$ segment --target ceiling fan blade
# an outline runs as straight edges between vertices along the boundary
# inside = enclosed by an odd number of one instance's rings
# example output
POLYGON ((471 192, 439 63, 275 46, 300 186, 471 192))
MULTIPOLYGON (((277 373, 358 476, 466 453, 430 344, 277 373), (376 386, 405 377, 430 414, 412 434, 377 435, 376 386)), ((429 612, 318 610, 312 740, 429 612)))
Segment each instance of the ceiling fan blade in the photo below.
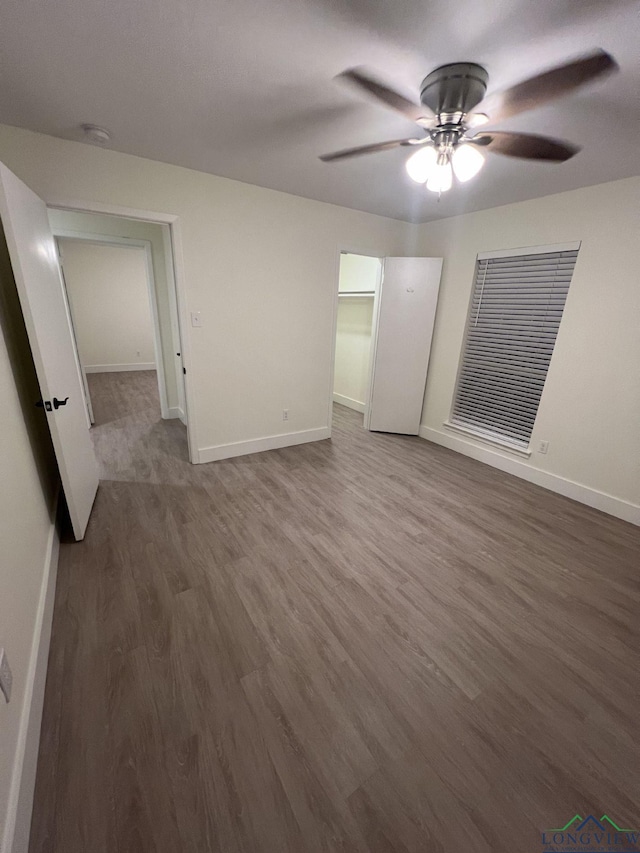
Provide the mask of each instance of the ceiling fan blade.
POLYGON ((337 79, 346 81, 355 85, 369 95, 375 98, 386 106, 391 108, 402 114, 407 118, 424 126, 429 126, 435 118, 434 113, 427 107, 414 103, 368 74, 360 68, 352 68, 339 75, 337 79))
POLYGON ((428 136, 423 139, 407 139, 393 140, 354 148, 346 149, 320 156, 319 159, 325 162, 331 162, 365 154, 378 152, 402 146, 413 146, 422 144, 430 141, 428 136))
POLYGON ((482 112, 490 115, 492 121, 499 121, 543 105, 552 100, 562 96, 588 82, 618 69, 618 65, 611 55, 603 50, 599 49, 567 64, 557 67, 522 82, 500 93, 488 96, 477 108, 482 112))
POLYGON ((556 162, 564 162, 578 153, 580 147, 576 145, 548 137, 530 134, 494 131, 485 131, 468 140, 474 144, 482 146, 495 153, 518 158, 556 162))

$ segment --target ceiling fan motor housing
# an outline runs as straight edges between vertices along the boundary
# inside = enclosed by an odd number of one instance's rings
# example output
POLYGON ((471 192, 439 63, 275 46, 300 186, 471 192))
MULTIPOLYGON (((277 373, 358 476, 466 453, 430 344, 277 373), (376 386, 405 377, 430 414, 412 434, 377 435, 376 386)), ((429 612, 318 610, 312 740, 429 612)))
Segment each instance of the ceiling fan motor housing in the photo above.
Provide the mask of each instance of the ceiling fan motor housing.
POLYGON ((441 124, 459 124, 464 114, 474 109, 484 97, 488 81, 488 72, 481 66, 474 63, 454 63, 441 66, 430 73, 423 81, 421 87, 421 102, 430 108, 440 119, 441 124))

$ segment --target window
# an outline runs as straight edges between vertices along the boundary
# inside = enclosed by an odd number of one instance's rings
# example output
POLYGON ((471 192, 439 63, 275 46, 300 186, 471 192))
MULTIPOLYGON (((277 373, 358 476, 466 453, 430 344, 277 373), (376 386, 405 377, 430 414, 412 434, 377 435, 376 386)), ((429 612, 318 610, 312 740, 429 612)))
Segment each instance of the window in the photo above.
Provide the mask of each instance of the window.
POLYGON ((580 244, 568 246, 546 247, 478 255, 472 297, 450 424, 471 431, 481 436, 523 450, 529 444, 580 244))

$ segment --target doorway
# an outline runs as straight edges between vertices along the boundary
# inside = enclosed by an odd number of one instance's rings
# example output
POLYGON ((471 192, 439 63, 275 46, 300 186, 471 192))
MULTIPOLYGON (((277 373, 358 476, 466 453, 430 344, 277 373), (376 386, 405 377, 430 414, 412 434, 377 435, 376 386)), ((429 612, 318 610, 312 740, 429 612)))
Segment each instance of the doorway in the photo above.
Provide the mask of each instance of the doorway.
POLYGON ((123 431, 109 433, 126 423, 149 429, 168 421, 176 424, 170 431, 174 444, 177 437, 188 457, 187 412, 181 339, 173 267, 171 237, 168 225, 105 214, 49 209, 49 219, 57 246, 86 399, 88 420, 98 428, 93 433, 97 450, 110 444, 115 437, 124 437, 123 431))
POLYGON ((362 415, 361 425, 367 425, 375 335, 374 331, 382 267, 382 262, 379 258, 341 251, 339 268, 338 297, 335 343, 334 374, 332 402, 362 415))
POLYGON ((333 382, 331 392, 332 426, 342 426, 341 421, 373 432, 419 435, 443 258, 417 257, 374 257, 342 252, 340 256, 338 289, 335 312, 336 317, 333 382))
MULTIPOLYGON (((86 397, 87 411, 91 424, 96 421, 88 375, 142 371, 152 374, 158 385, 160 412, 167 417, 166 391, 154 294, 155 286, 149 248, 132 242, 124 244, 80 239, 75 237, 57 237, 56 242, 69 307, 86 397)), ((130 377, 122 377, 123 388, 130 377)))

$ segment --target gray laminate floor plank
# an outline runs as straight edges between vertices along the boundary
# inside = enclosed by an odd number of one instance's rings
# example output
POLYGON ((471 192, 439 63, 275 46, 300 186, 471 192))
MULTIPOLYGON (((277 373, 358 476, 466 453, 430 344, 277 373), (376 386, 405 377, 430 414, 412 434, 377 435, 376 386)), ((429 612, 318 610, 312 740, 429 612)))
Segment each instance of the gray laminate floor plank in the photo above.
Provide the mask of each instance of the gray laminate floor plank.
POLYGON ((334 853, 491 853, 539 849, 541 830, 565 824, 575 813, 608 814, 626 826, 640 826, 640 529, 419 439, 365 432, 361 415, 336 405, 332 440, 194 467, 187 462, 186 429, 177 421, 161 421, 154 372, 89 375, 96 420, 92 433, 101 468, 101 484, 85 541, 61 549, 32 828, 31 853, 334 853))

